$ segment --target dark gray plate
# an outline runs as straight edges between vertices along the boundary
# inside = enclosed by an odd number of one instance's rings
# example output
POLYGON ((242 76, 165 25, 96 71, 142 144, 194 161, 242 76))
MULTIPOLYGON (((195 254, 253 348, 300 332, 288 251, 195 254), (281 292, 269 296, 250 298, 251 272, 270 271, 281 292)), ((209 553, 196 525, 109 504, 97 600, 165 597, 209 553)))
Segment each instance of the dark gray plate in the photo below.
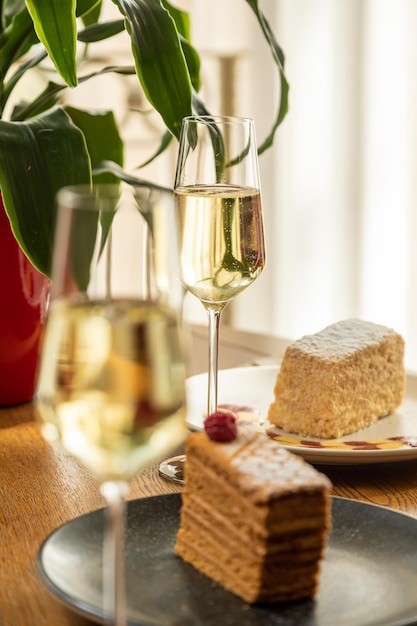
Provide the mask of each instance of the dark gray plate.
MULTIPOLYGON (((322 567, 320 591, 316 599, 269 607, 247 605, 180 560, 173 552, 176 532, 179 525, 180 495, 175 494, 129 501, 126 543, 127 549, 127 587, 129 624, 139 626, 400 626, 417 624, 417 520, 388 509, 342 498, 332 498, 333 527, 322 567)), ((55 531, 43 544, 38 554, 38 568, 45 585, 65 603, 94 620, 102 621, 102 588, 101 584, 103 511, 99 510, 75 519, 55 531)))

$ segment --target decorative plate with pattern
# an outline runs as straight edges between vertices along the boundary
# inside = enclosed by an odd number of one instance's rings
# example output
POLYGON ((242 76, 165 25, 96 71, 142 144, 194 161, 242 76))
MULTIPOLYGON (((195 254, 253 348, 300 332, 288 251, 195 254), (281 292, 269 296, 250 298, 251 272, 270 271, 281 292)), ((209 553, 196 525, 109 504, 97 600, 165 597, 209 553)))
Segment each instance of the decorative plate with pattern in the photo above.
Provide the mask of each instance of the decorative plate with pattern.
MULTIPOLYGON (((271 426, 266 419, 269 406, 273 399, 273 391, 279 365, 266 365, 228 369, 219 371, 219 407, 234 412, 239 421, 266 432, 272 438, 293 452, 316 464, 355 464, 383 463, 417 458, 417 376, 408 374, 406 392, 404 401, 394 414, 382 418, 369 427, 338 439, 324 440, 300 437, 271 426)), ((207 374, 200 374, 187 379, 187 424, 192 429, 201 431, 207 408, 207 374)))

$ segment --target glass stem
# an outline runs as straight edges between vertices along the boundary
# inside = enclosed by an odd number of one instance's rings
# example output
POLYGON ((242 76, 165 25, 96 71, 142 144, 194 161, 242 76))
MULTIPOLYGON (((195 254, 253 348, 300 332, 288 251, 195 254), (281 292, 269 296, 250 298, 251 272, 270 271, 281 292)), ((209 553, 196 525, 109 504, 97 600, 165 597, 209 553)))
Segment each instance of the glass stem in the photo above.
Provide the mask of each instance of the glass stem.
POLYGON ((218 379, 218 350, 221 310, 216 310, 208 309, 209 335, 209 358, 208 381, 208 415, 217 411, 218 379))
POLYGON ((105 511, 105 521, 103 551, 103 606, 107 624, 114 626, 126 626, 127 622, 125 581, 125 563, 124 548, 126 496, 129 489, 127 483, 120 481, 108 481, 101 485, 100 490, 107 503, 107 507, 105 511))

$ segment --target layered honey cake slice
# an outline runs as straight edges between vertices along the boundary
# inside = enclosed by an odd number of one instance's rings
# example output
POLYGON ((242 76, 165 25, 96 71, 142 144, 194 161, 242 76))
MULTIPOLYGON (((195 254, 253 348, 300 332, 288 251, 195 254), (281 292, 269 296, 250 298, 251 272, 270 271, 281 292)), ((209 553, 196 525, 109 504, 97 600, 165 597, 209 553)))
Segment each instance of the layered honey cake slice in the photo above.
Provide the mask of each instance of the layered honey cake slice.
POLYGON ((270 406, 268 416, 270 423, 292 433, 319 438, 337 438, 368 426, 380 418, 392 413, 402 402, 405 390, 404 339, 391 328, 358 319, 351 319, 338 322, 313 335, 308 335, 296 341, 286 349, 276 381, 274 392, 274 400, 270 406))
POLYGON ((324 475, 261 433, 252 431, 242 431, 233 441, 225 443, 211 440, 205 431, 188 436, 186 448, 185 486, 182 496, 181 523, 177 536, 175 550, 177 554, 200 571, 247 602, 281 602, 314 596, 318 589, 319 569, 330 521, 330 483, 324 475))

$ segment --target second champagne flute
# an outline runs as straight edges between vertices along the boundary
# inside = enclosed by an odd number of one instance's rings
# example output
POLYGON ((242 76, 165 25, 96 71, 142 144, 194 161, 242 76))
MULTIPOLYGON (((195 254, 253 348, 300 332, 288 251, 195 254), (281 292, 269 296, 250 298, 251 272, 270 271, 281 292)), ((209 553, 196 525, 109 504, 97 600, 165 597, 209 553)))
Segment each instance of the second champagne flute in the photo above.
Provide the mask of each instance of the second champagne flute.
MULTIPOLYGON (((227 116, 190 116, 183 119, 174 191, 180 226, 181 269, 184 287, 201 301, 208 314, 209 335, 208 399, 207 414, 217 412, 218 346, 221 313, 231 300, 250 285, 261 273, 265 265, 265 248, 257 149, 253 119, 227 116)), ((160 467, 160 471, 164 476, 182 482, 184 455, 166 460, 160 467)))
POLYGON ((124 504, 130 478, 151 461, 178 445, 186 435, 183 422, 184 368, 179 321, 183 292, 180 282, 176 217, 171 193, 153 188, 136 188, 103 184, 93 187, 74 187, 61 190, 58 197, 58 223, 54 248, 53 289, 40 364, 38 403, 44 436, 49 440, 59 440, 64 449, 84 465, 99 482, 101 492, 107 502, 108 524, 105 529, 103 563, 103 615, 109 624, 123 626, 128 622, 125 593, 123 543, 124 531, 124 504))

